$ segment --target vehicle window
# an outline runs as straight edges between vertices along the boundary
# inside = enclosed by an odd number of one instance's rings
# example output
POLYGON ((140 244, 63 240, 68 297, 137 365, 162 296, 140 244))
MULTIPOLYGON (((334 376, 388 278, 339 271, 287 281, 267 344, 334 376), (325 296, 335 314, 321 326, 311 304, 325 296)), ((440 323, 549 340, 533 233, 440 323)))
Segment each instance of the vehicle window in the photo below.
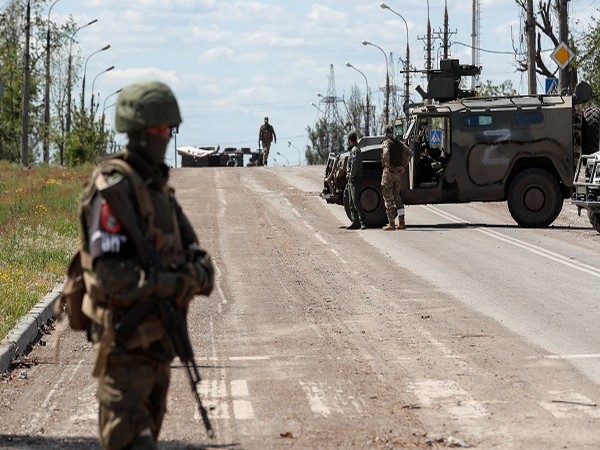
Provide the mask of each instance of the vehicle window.
POLYGON ((476 127, 489 126, 493 123, 492 116, 488 115, 478 114, 472 114, 464 117, 463 122, 465 127, 476 127))
POLYGON ((514 113, 514 123, 517 125, 527 125, 542 124, 544 121, 544 116, 543 112, 539 111, 522 111, 514 113))

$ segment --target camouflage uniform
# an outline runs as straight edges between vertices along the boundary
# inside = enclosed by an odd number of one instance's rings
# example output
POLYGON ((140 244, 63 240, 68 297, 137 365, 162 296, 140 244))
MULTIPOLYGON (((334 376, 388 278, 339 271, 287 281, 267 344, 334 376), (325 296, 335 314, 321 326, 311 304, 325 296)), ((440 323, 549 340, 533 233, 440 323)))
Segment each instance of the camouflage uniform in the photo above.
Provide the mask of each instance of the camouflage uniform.
POLYGON ((362 173, 363 169, 362 154, 360 148, 356 146, 357 140, 357 133, 351 132, 349 136, 349 155, 347 161, 347 187, 348 191, 350 212, 352 223, 347 229, 366 229, 366 221, 364 211, 360 202, 360 193, 362 185, 362 173))
POLYGON ((403 143, 393 136, 393 127, 389 126, 386 129, 386 139, 382 144, 382 160, 383 170, 381 186, 385 204, 388 223, 383 230, 392 230, 396 229, 395 222, 395 218, 398 217, 398 229, 405 229, 405 211, 403 202, 401 196, 401 174, 404 172, 410 161, 411 150, 403 143))
POLYGON ((83 301, 83 311, 92 321, 88 334, 98 352, 94 375, 98 379, 97 396, 99 403, 99 430, 101 446, 106 449, 140 448, 155 449, 166 408, 166 401, 170 378, 170 363, 174 356, 174 351, 159 314, 151 313, 142 316, 130 333, 122 333, 118 326, 140 302, 147 304, 157 298, 168 299, 186 312, 190 296, 181 296, 182 290, 208 295, 212 289, 214 272, 210 258, 200 247, 194 231, 174 196, 174 192, 168 185, 168 169, 163 162, 169 138, 170 128, 181 122, 176 101, 169 88, 162 83, 146 82, 131 85, 123 89, 117 101, 116 130, 128 133, 129 142, 125 150, 103 163, 95 172, 82 197, 80 212, 82 235, 82 262, 87 293, 83 301), (114 213, 116 206, 107 200, 106 187, 121 189, 126 197, 131 199, 134 221, 127 224, 114 213), (157 256, 159 263, 149 267, 141 256, 132 233, 127 230, 140 230, 146 244, 157 256), (118 165, 116 159, 126 162, 118 165))
POLYGON ((276 135, 273 126, 268 123, 268 117, 264 117, 264 124, 260 127, 259 132, 258 146, 260 147, 262 141, 263 153, 263 165, 267 165, 268 158, 271 144, 272 141, 277 142, 276 135))

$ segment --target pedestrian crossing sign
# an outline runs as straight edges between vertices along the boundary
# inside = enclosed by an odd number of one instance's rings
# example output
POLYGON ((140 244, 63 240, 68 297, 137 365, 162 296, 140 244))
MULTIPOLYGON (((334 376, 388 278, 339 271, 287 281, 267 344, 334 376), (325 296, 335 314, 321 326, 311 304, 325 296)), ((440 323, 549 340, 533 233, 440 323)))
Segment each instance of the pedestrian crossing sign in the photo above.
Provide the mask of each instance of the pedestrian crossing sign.
POLYGON ((431 129, 429 135, 429 143, 430 147, 440 147, 442 143, 442 130, 431 129))
POLYGON ((556 78, 546 78, 545 85, 546 90, 546 94, 557 94, 559 93, 558 84, 559 80, 556 78))

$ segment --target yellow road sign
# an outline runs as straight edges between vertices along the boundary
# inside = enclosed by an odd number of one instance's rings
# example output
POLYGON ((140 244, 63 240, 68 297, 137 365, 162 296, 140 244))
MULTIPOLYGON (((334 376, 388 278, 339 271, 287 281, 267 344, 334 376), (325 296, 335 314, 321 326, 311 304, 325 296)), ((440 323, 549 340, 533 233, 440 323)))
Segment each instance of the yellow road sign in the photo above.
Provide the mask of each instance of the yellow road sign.
POLYGON ((560 69, 565 69, 566 67, 573 58, 574 54, 568 46, 562 41, 556 48, 551 55, 551 57, 556 64, 558 65, 560 69))

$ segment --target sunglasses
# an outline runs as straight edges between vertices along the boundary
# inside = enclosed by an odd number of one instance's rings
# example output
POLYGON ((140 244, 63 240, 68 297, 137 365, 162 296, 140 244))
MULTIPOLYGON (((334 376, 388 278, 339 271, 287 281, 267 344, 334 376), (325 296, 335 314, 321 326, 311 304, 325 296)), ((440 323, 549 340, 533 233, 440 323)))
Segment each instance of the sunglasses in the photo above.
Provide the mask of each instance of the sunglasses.
POLYGON ((157 125, 159 126, 149 127, 145 130, 148 134, 162 137, 166 139, 169 139, 172 135, 172 131, 174 127, 173 127, 169 125, 157 125))

